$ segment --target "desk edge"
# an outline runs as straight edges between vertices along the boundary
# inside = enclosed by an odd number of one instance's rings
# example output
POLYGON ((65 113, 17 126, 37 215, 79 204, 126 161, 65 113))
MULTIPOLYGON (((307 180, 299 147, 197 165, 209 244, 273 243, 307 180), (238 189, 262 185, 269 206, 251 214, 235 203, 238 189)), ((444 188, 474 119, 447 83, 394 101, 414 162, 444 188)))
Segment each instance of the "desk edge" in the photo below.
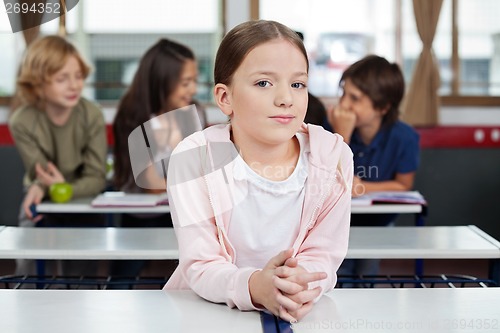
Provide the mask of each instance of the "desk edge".
POLYGON ((475 225, 468 225, 469 228, 479 236, 490 242, 490 243, 498 248, 499 252, 499 258, 500 256, 500 241, 499 241, 475 225))

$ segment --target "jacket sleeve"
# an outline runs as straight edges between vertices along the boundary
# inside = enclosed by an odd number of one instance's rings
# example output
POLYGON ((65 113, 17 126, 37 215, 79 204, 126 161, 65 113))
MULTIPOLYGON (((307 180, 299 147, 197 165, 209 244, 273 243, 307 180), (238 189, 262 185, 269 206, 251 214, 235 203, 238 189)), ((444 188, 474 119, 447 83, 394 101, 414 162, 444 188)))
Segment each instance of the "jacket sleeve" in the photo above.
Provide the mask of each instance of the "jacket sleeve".
MULTIPOLYGON (((223 229, 217 224, 230 217, 230 206, 220 209, 215 208, 224 198, 216 197, 208 188, 208 183, 222 187, 226 184, 224 172, 224 167, 207 173, 202 165, 205 159, 207 150, 205 145, 201 147, 185 141, 180 143, 171 157, 168 169, 167 185, 172 217, 179 246, 179 269, 184 283, 201 297, 216 303, 225 303, 231 307, 236 307, 242 310, 255 310, 250 297, 248 286, 249 277, 258 269, 250 267, 239 268, 233 263, 223 229)), ((218 188, 215 192, 223 196, 224 189, 218 188)), ((172 285, 166 284, 170 290, 172 285)))
POLYGON ((298 250, 296 256, 300 265, 310 272, 327 272, 327 278, 314 283, 310 283, 309 287, 313 288, 319 285, 322 289, 322 293, 327 292, 334 288, 337 280, 336 272, 347 254, 351 211, 351 192, 353 177, 353 162, 352 153, 348 146, 342 142, 342 150, 339 164, 334 178, 333 185, 328 195, 320 209, 318 210, 317 217, 312 216, 313 222, 311 227, 304 241, 298 250))

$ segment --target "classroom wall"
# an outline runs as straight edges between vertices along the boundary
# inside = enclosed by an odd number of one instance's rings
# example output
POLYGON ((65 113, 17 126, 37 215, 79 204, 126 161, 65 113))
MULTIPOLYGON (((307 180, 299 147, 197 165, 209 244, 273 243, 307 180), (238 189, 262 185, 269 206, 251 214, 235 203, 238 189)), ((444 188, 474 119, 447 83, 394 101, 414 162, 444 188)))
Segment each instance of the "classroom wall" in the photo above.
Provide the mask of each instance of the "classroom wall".
POLYGON ((24 168, 20 157, 16 150, 15 146, 5 145, 0 145, 0 225, 17 225, 17 218, 21 202, 23 197, 22 180, 24 172, 24 168))
MULTIPOLYGON (((429 204, 427 225, 464 225, 475 224, 496 238, 500 240, 500 117, 496 116, 499 108, 484 108, 470 112, 466 108, 453 110, 444 108, 440 119, 447 119, 447 113, 454 114, 453 120, 461 122, 453 127, 451 120, 443 127, 417 129, 421 136, 421 164, 416 177, 415 188, 423 193, 429 204), (463 126, 472 123, 480 124, 477 126, 463 126)), ((23 167, 19 156, 9 137, 5 114, 0 113, 0 225, 16 225, 19 208, 22 198, 22 185, 23 167)), ((213 111, 208 113, 209 123, 222 122, 226 119, 213 111)), ((412 216, 401 215, 397 223, 401 225, 413 225, 414 221, 412 216)), ((108 124, 113 120, 114 110, 104 109, 105 117, 108 124)))
MULTIPOLYGON (((433 149, 426 148, 421 151, 421 165, 416 177, 415 188, 423 194, 428 202, 428 216, 426 220, 426 225, 476 225, 497 239, 500 239, 500 148, 462 149, 458 148, 446 149, 439 148, 433 149)), ((401 215, 397 222, 398 225, 412 225, 415 220, 411 217, 401 215)))
MULTIPOLYGON (((478 226, 496 238, 500 240, 500 149, 496 148, 466 149, 428 148, 421 151, 421 166, 417 174, 415 188, 422 192, 429 202, 427 225, 466 225, 473 224, 478 226)), ((16 225, 19 206, 22 199, 22 184, 23 168, 19 155, 13 146, 0 146, 0 181, 1 185, 0 196, 0 225, 16 225)), ((407 216, 401 215, 397 223, 401 225, 413 225, 414 221, 413 216, 407 216)))

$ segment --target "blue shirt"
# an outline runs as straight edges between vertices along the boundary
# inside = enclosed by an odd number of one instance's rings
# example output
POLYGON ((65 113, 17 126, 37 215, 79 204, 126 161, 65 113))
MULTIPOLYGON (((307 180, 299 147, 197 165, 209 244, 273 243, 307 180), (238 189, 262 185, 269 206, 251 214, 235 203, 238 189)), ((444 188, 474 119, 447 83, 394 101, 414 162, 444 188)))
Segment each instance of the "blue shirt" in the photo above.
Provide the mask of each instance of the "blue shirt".
POLYGON ((400 121, 399 121, 388 127, 382 126, 370 144, 366 145, 362 142, 357 130, 354 131, 350 141, 350 146, 354 155, 354 174, 363 180, 376 181, 394 180, 397 173, 407 173, 416 171, 419 164, 419 136, 414 129, 400 121))
MULTIPOLYGON (((354 174, 363 180, 374 181, 385 181, 395 179, 396 173, 407 173, 416 171, 419 164, 419 136, 417 132, 408 125, 400 121, 398 121, 391 126, 382 126, 370 144, 366 145, 362 142, 357 130, 354 131, 350 141, 350 146, 354 155, 354 174)), ((354 214, 351 219, 351 225, 362 226, 386 225, 394 220, 397 215, 393 214, 354 214)))

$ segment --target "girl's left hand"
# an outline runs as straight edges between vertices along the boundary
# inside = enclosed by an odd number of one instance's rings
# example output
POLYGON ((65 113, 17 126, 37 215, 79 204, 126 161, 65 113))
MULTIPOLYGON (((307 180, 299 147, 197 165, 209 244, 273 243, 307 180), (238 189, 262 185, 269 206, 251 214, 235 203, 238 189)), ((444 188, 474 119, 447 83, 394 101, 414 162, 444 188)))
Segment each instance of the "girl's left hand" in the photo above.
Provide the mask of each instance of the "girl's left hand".
POLYGON ((48 187, 55 183, 61 183, 65 182, 65 178, 64 177, 58 169, 52 162, 48 162, 47 164, 47 168, 45 171, 38 162, 35 167, 35 168, 38 181, 44 185, 48 187))

